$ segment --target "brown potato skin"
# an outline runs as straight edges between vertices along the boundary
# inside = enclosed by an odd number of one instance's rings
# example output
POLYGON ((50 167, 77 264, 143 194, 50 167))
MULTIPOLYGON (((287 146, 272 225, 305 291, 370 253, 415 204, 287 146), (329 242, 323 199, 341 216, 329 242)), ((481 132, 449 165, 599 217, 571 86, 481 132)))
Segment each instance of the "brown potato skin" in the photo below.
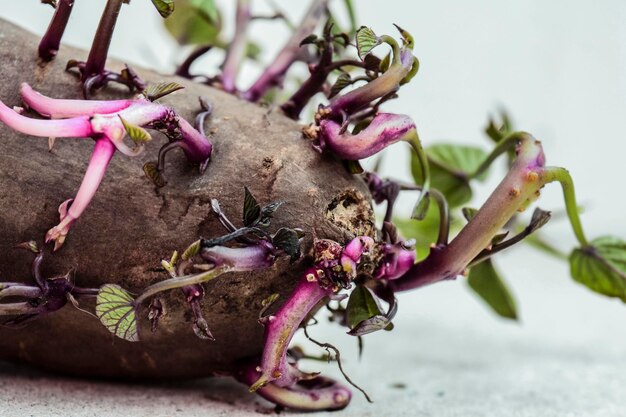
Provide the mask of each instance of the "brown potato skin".
MULTIPOLYGON (((80 220, 74 225, 63 248, 52 256, 47 249, 44 265, 45 276, 51 277, 73 271, 73 280, 81 287, 95 287, 112 282, 136 292, 168 276, 158 269, 161 261, 200 237, 214 237, 225 233, 210 211, 210 198, 217 198, 232 221, 240 222, 245 185, 263 203, 280 200, 287 202, 276 214, 271 230, 284 226, 302 228, 307 234, 304 243, 305 254, 314 236, 344 241, 358 234, 374 235, 374 222, 367 187, 360 178, 350 175, 336 159, 315 152, 301 134, 301 126, 274 110, 247 103, 220 91, 185 80, 137 69, 141 77, 148 82, 177 81, 187 88, 161 100, 191 122, 200 108, 196 97, 205 95, 216 109, 204 126, 214 145, 212 160, 205 174, 199 175, 196 167, 188 164, 181 153, 170 153, 165 174, 169 184, 157 190, 142 172, 143 163, 156 158, 156 153, 166 139, 156 132, 143 155, 133 159, 117 153, 97 194, 80 220)), ((284 259, 268 270, 227 275, 207 284, 203 312, 217 341, 199 340, 192 331, 190 313, 179 290, 167 292, 163 298, 167 311, 154 335, 150 332, 146 305, 140 315, 141 343, 131 343, 115 338, 94 318, 67 304, 62 310, 16 329, 0 327, 0 360, 24 362, 53 371, 82 376, 124 378, 173 378, 206 376, 232 369, 238 360, 261 353, 263 330, 257 321, 261 301, 273 292, 281 293, 280 304, 290 292, 308 260, 304 258, 292 265, 284 259)), ((76 194, 94 144, 91 140, 58 139, 53 151, 49 154, 46 139, 19 134, 0 124, 0 281, 32 282, 29 270, 33 254, 13 248, 17 243, 33 239, 41 243, 46 230, 58 222, 57 205, 76 194)), ((86 52, 64 46, 54 61, 44 66, 38 65, 36 55, 39 38, 9 23, 0 21, 0 99, 9 106, 20 105, 19 84, 27 81, 38 91, 55 98, 77 98, 82 95, 76 77, 63 71, 68 59, 85 59, 86 52)), ((98 93, 96 98, 127 97, 128 91, 112 86, 98 93)), ((120 70, 122 64, 111 60, 107 68, 120 70)), ((82 302, 81 306, 93 312, 93 302, 82 302)))

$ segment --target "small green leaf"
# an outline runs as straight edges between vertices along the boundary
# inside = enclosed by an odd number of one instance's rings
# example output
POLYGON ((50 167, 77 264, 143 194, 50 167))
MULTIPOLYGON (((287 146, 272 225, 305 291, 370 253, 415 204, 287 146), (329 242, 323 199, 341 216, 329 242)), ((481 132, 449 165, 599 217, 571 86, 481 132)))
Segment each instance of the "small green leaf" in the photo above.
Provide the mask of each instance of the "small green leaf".
POLYGON ((381 41, 376 35, 373 30, 365 26, 361 26, 356 33, 356 44, 359 57, 362 59, 372 51, 372 49, 379 45, 381 41))
POLYGON ((474 208, 469 207, 465 207, 463 208, 462 209, 462 213, 464 217, 468 222, 472 220, 476 215, 478 212, 478 210, 474 208))
POLYGON ((371 291, 366 287, 362 285, 357 285, 350 295, 347 306, 347 320, 350 328, 353 328, 360 323, 373 317, 383 315, 380 307, 371 291))
POLYGON ((391 61, 391 52, 389 52, 380 62, 379 67, 379 71, 383 73, 387 71, 389 69, 391 61))
POLYGON ((272 242, 275 247, 280 249, 284 251, 288 255, 289 255, 292 261, 297 260, 300 256, 300 238, 299 234, 296 230, 285 228, 281 228, 273 235, 272 242))
POLYGON ((356 325, 348 333, 349 335, 354 336, 363 336, 370 333, 384 329, 389 331, 393 329, 393 324, 386 316, 382 315, 376 315, 374 316, 362 321, 356 325))
POLYGON ((160 188, 166 185, 166 182, 163 177, 160 171, 159 171, 157 163, 153 161, 148 161, 143 166, 143 170, 146 176, 152 181, 155 186, 160 188))
POLYGON ((420 221, 399 217, 394 219, 393 222, 397 227, 403 237, 407 239, 414 239, 416 242, 416 250, 418 260, 424 259, 430 251, 430 245, 437 240, 439 229, 439 212, 436 204, 430 204, 426 215, 424 219, 420 221))
POLYGON ((266 205, 261 208, 260 213, 259 221, 257 223, 258 226, 265 227, 269 227, 271 220, 273 217, 274 212, 285 203, 282 201, 276 201, 278 202, 273 202, 266 205))
POLYGON ((428 212, 430 204, 430 196, 427 191, 424 195, 420 194, 420 198, 414 208, 412 214, 411 218, 419 221, 424 220, 428 212))
POLYGON ((190 245, 188 247, 183 253, 181 257, 182 260, 185 261, 195 256, 200 252, 201 244, 201 240, 197 240, 190 245))
POLYGON ((250 226, 254 224, 259 218, 261 213, 261 208, 256 200, 247 187, 244 187, 244 201, 243 218, 243 222, 245 226, 250 226))
POLYGON ((219 10, 214 0, 189 0, 190 4, 196 8, 201 12, 213 23, 218 22, 219 18, 219 10))
POLYGON ((571 274, 576 281, 601 294, 622 299, 626 303, 626 242, 614 237, 607 236, 598 238, 592 241, 590 246, 576 249, 572 252, 569 259, 571 274))
POLYGON ((395 24, 394 25, 396 28, 400 33, 402 37, 404 45, 408 48, 412 50, 414 46, 414 39, 412 35, 409 32, 395 24))
POLYGON ((175 7, 174 0, 151 0, 153 4, 159 13, 163 18, 166 18, 170 16, 174 11, 175 7))
POLYGON ((335 96, 340 92, 346 87, 352 83, 351 76, 347 73, 341 73, 337 78, 335 82, 331 88, 329 93, 328 98, 331 98, 335 96))
POLYGON ((139 341, 135 307, 133 298, 128 292, 118 285, 108 284, 101 287, 98 293, 96 301, 96 315, 104 326, 112 333, 118 337, 128 341, 135 342, 139 341))
POLYGON ((261 54, 262 50, 261 46, 257 43, 256 42, 248 41, 246 45, 246 57, 250 59, 255 61, 258 60, 261 54))
POLYGON ((305 45, 312 44, 316 42, 318 38, 316 34, 310 34, 310 35, 306 37, 300 42, 299 46, 301 47, 305 45))
POLYGON ((139 126, 132 124, 127 121, 120 115, 118 116, 122 123, 127 133, 131 139, 135 144, 139 145, 152 140, 151 136, 146 130, 139 126))
POLYGON ((494 267, 490 260, 486 260, 472 267, 469 274, 468 283, 474 292, 478 295, 499 315, 505 318, 517 320, 518 315, 515 301, 506 284, 494 267))
POLYGON ((154 101, 162 97, 170 94, 176 91, 183 89, 185 87, 175 82, 161 82, 156 84, 151 84, 144 90, 144 94, 146 98, 150 101, 154 101))
MULTIPOLYGON (((444 194, 451 208, 457 207, 469 201, 472 196, 472 190, 470 184, 471 176, 485 159, 487 155, 482 149, 470 146, 439 144, 426 149, 430 166, 431 186, 444 194)), ((416 184, 423 185, 423 177, 420 164, 416 156, 412 155, 412 171, 416 184)), ((486 172, 476 179, 483 180, 486 176, 486 172)))

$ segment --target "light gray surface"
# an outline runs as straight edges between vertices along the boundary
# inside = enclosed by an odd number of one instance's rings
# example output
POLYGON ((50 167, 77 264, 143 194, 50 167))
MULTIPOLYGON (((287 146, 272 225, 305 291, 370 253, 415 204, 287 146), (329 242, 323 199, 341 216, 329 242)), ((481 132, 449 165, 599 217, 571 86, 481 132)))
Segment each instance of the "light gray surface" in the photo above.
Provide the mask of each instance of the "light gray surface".
MULTIPOLYGON (((360 363, 356 359, 355 341, 335 327, 325 324, 311 330, 311 334, 323 340, 331 340, 341 348, 348 373, 371 394, 375 402, 369 405, 357 392, 348 409, 332 415, 341 416, 532 417, 616 417, 626 415, 623 405, 623 391, 626 386, 626 338, 623 333, 626 317, 622 303, 604 299, 569 281, 565 265, 537 255, 529 247, 508 253, 501 259, 500 266, 508 266, 506 273, 521 306, 521 322, 513 323, 495 318, 467 289, 463 282, 444 283, 401 297, 396 329, 390 334, 374 334, 366 337, 364 357, 360 363)), ((31 370, 0 364, 0 416, 58 416, 71 417, 94 416, 256 416, 260 412, 271 412, 271 405, 246 392, 246 388, 228 379, 213 379, 165 384, 136 384, 84 381, 36 373, 31 370)), ((320 370, 340 378, 334 365, 307 363, 308 370, 320 370)), ((314 354, 316 349, 299 338, 301 345, 314 354)))
MULTIPOLYGON (((623 0, 590 1, 452 0, 438 2, 384 1, 385 7, 375 7, 379 2, 361 0, 361 22, 373 25, 378 32, 389 31, 394 21, 414 33, 421 64, 420 73, 388 110, 408 113, 414 118, 427 145, 441 138, 486 145, 481 132, 487 115, 503 104, 512 112, 520 127, 543 139, 550 162, 570 168, 583 202, 592 202, 583 218, 592 237, 610 232, 625 237, 623 178, 626 84, 626 4, 623 0)), ((445 283, 402 296, 394 333, 368 336, 361 366, 356 360, 355 343, 336 328, 324 326, 311 331, 321 339, 335 342, 341 347, 349 374, 371 393, 376 403, 369 405, 357 393, 349 408, 335 416, 538 417, 617 417, 626 415, 622 394, 626 388, 626 310, 620 302, 600 297, 569 281, 566 265, 542 257, 528 248, 505 254, 498 262, 522 306, 520 324, 498 320, 470 294, 463 282, 445 283), (398 383, 407 384, 404 390, 391 386, 398 383)), ((0 364, 0 416, 190 416, 255 415, 270 408, 240 386, 224 379, 165 385, 134 385, 89 382, 42 375, 0 364)), ((164 69, 178 50, 160 31, 160 24, 148 1, 134 1, 124 12, 113 44, 112 55, 164 69), (149 38, 133 35, 133 20, 140 19, 149 38)), ((42 32, 51 13, 35 0, 2 1, 1 15, 42 32)), ((76 13, 68 29, 68 41, 83 47, 89 44, 97 16, 89 10, 96 2, 77 2, 76 13)), ((388 175, 407 178, 402 146, 392 148, 383 167, 388 175)), ((259 23, 260 40, 276 49, 286 32, 259 23)), ((554 222, 546 228, 566 248, 574 244, 566 222, 554 222)), ((560 193, 553 186, 540 205, 546 208, 560 208, 560 193)), ((338 376, 335 367, 311 363, 308 368, 338 376)), ((301 2, 281 1, 281 5, 297 14, 304 7, 301 2)), ((248 82, 258 68, 247 68, 244 77, 248 82)))

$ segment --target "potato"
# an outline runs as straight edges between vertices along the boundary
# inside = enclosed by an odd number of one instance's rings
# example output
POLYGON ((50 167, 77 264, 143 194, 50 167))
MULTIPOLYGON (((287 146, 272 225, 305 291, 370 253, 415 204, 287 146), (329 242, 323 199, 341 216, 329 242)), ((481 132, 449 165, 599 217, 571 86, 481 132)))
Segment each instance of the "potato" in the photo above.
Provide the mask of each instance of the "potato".
MULTIPOLYGON (((114 282, 135 293, 168 276, 160 268, 160 261, 200 237, 215 237, 226 233, 210 211, 210 198, 217 198, 227 215, 236 222, 241 219, 244 185, 263 203, 280 200, 287 202, 275 215, 271 230, 284 226, 302 228, 306 233, 303 248, 306 254, 313 237, 328 238, 343 242, 356 235, 373 235, 375 231, 369 193, 363 180, 348 173, 339 161, 318 154, 302 136, 300 125, 281 115, 278 110, 254 105, 214 89, 139 69, 139 73, 147 82, 177 81, 187 88, 163 99, 190 122, 199 110, 198 96, 206 96, 215 109, 205 126, 215 147, 209 168, 200 176, 196 167, 188 164, 182 154, 170 155, 166 171, 167 186, 158 189, 143 175, 142 164, 154 158, 165 138, 157 133, 144 154, 134 159, 117 153, 91 205, 72 229, 63 248, 51 255, 47 246, 43 271, 48 278, 69 273, 77 286, 95 287, 114 282)), ((216 341, 201 340, 192 332, 190 311, 178 289, 164 294, 166 312, 155 333, 151 333, 145 304, 140 313, 141 342, 133 343, 115 338, 97 320, 69 304, 61 310, 17 328, 0 328, 0 359, 25 362, 46 369, 73 375, 124 378, 164 378, 205 376, 232 369, 236 361, 262 352, 263 329, 257 321, 262 299, 277 291, 281 296, 279 303, 290 293, 307 261, 306 257, 292 265, 284 258, 272 268, 252 273, 231 273, 207 284, 202 308, 216 341)), ((46 230, 58 222, 58 204, 74 196, 82 178, 93 144, 90 140, 59 139, 50 153, 46 139, 24 136, 0 124, 0 281, 33 282, 30 273, 32 254, 14 248, 15 244, 33 239, 41 243, 46 230)), ((55 98, 80 97, 80 87, 74 76, 63 71, 67 60, 86 58, 86 52, 64 46, 54 62, 38 67, 36 57, 38 38, 6 22, 0 22, 0 56, 3 78, 0 88, 0 99, 8 105, 20 106, 19 83, 28 82, 38 91, 55 98)), ((97 98, 127 97, 129 92, 111 87, 98 94, 97 98)), ((93 312, 93 303, 82 301, 80 307, 93 312)), ((122 64, 112 61, 107 67, 118 70, 122 64)))

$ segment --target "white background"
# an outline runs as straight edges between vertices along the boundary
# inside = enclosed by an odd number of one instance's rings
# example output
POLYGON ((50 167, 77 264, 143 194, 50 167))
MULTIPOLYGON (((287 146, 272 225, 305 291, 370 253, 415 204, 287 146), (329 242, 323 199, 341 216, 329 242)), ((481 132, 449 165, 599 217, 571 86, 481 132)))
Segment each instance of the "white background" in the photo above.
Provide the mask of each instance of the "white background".
MULTIPOLYGON (((426 145, 440 140, 489 146, 482 132, 488 116, 504 106, 512 115, 517 128, 530 132, 543 141, 549 164, 568 167, 574 178, 580 202, 584 205, 583 223, 590 238, 609 233, 626 238, 624 179, 626 148, 626 2, 622 0, 584 1, 495 0, 397 1, 356 0, 359 22, 373 27, 376 32, 394 34, 391 23, 396 23, 413 33, 421 66, 418 76, 401 91, 401 97, 385 108, 413 116, 426 145)), ((437 285, 402 297, 394 334, 368 335, 362 367, 357 366, 353 341, 336 329, 324 327, 314 331, 321 337, 341 341, 350 374, 374 395, 376 403, 368 406, 358 395, 348 413, 359 415, 429 415, 446 416, 525 415, 626 416, 620 405, 626 382, 624 360, 626 356, 626 306, 591 293, 568 278, 567 266, 528 249, 515 249, 499 258, 498 264, 514 289, 522 317, 517 325, 496 318, 458 282, 437 285), (396 381, 408 384, 404 390, 390 387, 396 381)), ((134 0, 122 10, 110 56, 169 73, 185 54, 164 32, 161 20, 148 0, 134 0)), ((53 11, 36 0, 0 0, 0 16, 42 34, 53 11)), ((64 40, 73 45, 88 48, 104 2, 100 0, 78 0, 64 40)), ((172 403, 200 416, 204 407, 229 413, 242 408, 254 414, 254 405, 213 403, 202 397, 196 403, 176 390, 160 393, 172 399, 150 411, 155 415, 167 415, 172 403)), ((282 24, 255 23, 253 37, 268 49, 262 60, 268 62, 289 33, 282 24)), ((388 151, 383 168, 386 175, 408 179, 407 151, 400 145, 388 151)), ((554 221, 544 230, 564 249, 576 243, 566 222, 554 221)), ((45 403, 27 396, 23 400, 50 416, 62 393, 41 388, 45 403)), ((551 185, 539 202, 544 209, 562 208, 560 189, 551 185)), ((125 388, 121 393, 113 386, 104 389, 104 399, 118 400, 118 396, 142 395, 141 388, 125 388)), ((309 3, 283 0, 278 2, 296 20, 309 3)), ((260 67, 248 66, 242 74, 241 85, 250 85, 260 67)), ((231 22, 233 3, 222 0, 227 24, 231 22)), ((207 59, 200 69, 211 74, 218 59, 207 59)), ((496 178, 478 194, 478 202, 496 182, 496 178)), ((28 380, 8 375, 14 387, 28 380)), ((411 201, 404 201, 403 212, 407 213, 411 201)), ((259 11, 267 11, 257 0, 259 11)), ((332 7, 341 11, 340 1, 332 7)))

